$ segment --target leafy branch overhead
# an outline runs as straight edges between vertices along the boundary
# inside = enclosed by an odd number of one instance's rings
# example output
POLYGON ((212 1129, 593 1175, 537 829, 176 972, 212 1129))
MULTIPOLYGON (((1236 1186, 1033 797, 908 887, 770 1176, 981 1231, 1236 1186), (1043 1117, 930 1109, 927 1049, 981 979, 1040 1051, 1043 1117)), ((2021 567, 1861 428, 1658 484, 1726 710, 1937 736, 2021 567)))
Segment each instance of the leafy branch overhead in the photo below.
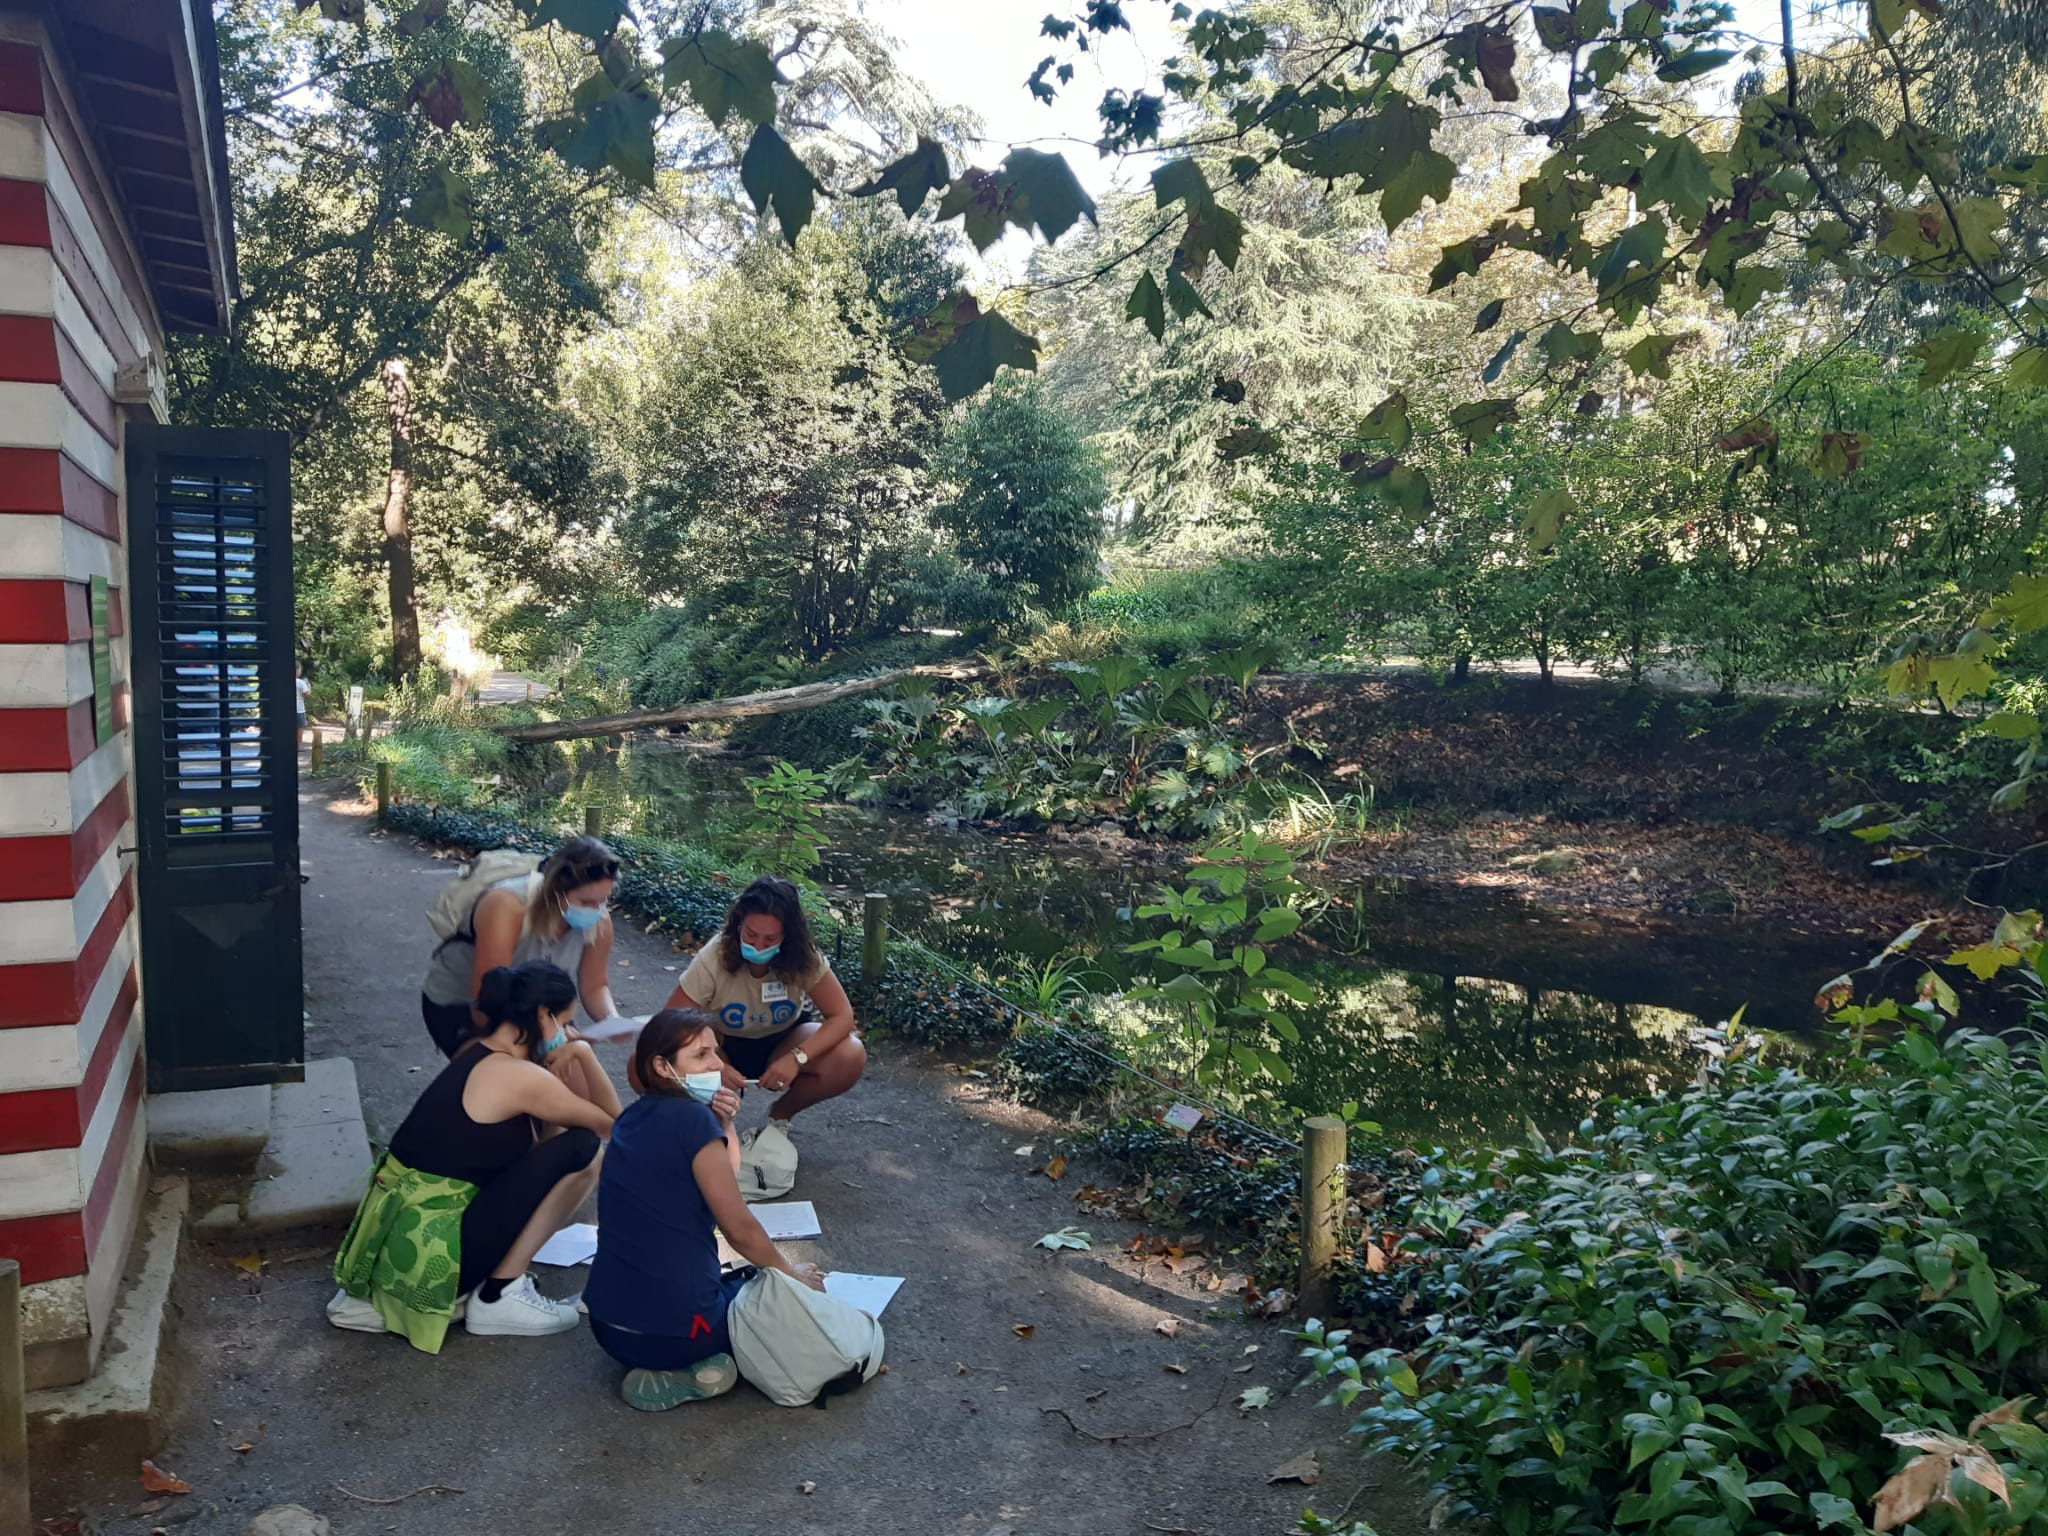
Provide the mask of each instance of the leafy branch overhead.
MULTIPOLYGON (((1855 55, 1876 86, 1849 92, 1777 38, 1768 50, 1734 34, 1728 7, 1699 0, 1504 0, 1454 22, 1376 9, 1327 23, 1320 66, 1303 71, 1260 68, 1279 41, 1250 17, 1177 8, 1183 46, 1154 79, 1109 92, 1100 106, 1102 152, 1155 154, 1154 199, 1179 229, 1164 270, 1143 269, 1130 288, 1126 314, 1163 339, 1169 311, 1183 323, 1209 314, 1213 265, 1235 268, 1245 240, 1245 215, 1217 192, 1214 167, 1247 190, 1276 166, 1375 201, 1386 230, 1398 231, 1492 170, 1454 159, 1447 126, 1452 117, 1513 111, 1546 150, 1521 180, 1513 206, 1475 233, 1442 242, 1433 287, 1451 288, 1510 251, 1589 281, 1601 325, 1554 328, 1533 354, 1520 344, 1539 327, 1492 305, 1477 330, 1511 327, 1494 365, 1590 371, 1604 365, 1610 332, 1627 331, 1700 290, 1743 316, 1785 291, 1790 262, 1819 262, 1865 297, 1905 282, 1951 294, 1981 321, 1920 350, 1924 386, 1991 370, 2019 388, 2048 386, 2048 246, 2027 234, 2048 173, 2036 158, 1989 165, 1917 118, 1910 104, 1923 83, 1913 44, 1954 23, 1938 0, 1872 0, 1855 55), (1722 99, 1747 67, 1725 132, 1698 131, 1699 103, 1722 99), (1174 139, 1175 106, 1200 102, 1225 129, 1174 139)), ((994 169, 952 167, 939 143, 926 138, 854 187, 831 188, 797 154, 778 119, 785 83, 764 41, 694 21, 671 37, 644 37, 620 0, 494 0, 530 28, 554 27, 585 49, 591 70, 546 138, 569 163, 646 189, 656 181, 663 116, 686 109, 746 142, 740 177, 754 208, 794 242, 826 196, 894 197, 907 214, 929 205, 984 251, 1011 228, 1057 242, 1096 208, 1062 154, 1017 147, 994 169)), ((1074 79, 1070 51, 1128 26, 1115 0, 1092 0, 1078 15, 1046 19, 1053 52, 1030 71, 1029 90, 1049 100, 1074 79)), ((411 108, 453 133, 490 110, 483 83, 445 65, 417 82, 411 108)), ((1036 355, 1028 337, 987 329, 948 357, 949 394, 1036 355)), ((371 29, 392 23, 366 0, 298 0, 338 23, 371 29)), ((1618 345, 1632 373, 1663 377, 1670 348, 1632 335, 1618 345)), ((450 184, 422 214, 459 239, 467 235, 462 188, 450 184)), ((410 6, 394 24, 416 31, 460 24, 434 3, 410 6)), ((1474 440, 1505 424, 1491 416, 1474 440)))

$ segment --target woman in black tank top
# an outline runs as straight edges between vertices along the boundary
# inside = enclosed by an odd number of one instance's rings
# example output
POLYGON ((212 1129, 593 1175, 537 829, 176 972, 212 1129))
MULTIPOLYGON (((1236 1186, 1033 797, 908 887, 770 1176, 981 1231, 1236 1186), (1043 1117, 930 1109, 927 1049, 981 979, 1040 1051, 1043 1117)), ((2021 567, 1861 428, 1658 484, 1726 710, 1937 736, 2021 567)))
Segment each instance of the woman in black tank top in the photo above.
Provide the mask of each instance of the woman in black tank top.
MULTIPOLYGON (((575 1307, 540 1296, 525 1268, 542 1244, 568 1221, 596 1188, 601 1162, 600 1134, 608 1138, 613 1115, 569 1088, 541 1063, 562 1052, 591 1053, 586 1042, 555 1043, 577 999, 576 982, 552 963, 538 962, 488 972, 476 1004, 488 1020, 426 1088, 391 1140, 390 1156, 411 1170, 477 1187, 461 1215, 457 1314, 472 1334, 545 1335, 575 1328, 580 1318, 575 1307)), ((328 1305, 329 1319, 339 1327, 386 1332, 385 1320, 372 1303, 343 1292, 328 1305)), ((601 1072, 593 1053, 587 1067, 601 1072)))
POLYGON ((390 1143, 393 1155, 417 1170, 485 1186, 531 1151, 539 1137, 537 1124, 530 1115, 520 1115, 492 1124, 479 1123, 463 1108, 463 1094, 473 1070, 492 1053, 479 1040, 470 1041, 425 1089, 390 1143))

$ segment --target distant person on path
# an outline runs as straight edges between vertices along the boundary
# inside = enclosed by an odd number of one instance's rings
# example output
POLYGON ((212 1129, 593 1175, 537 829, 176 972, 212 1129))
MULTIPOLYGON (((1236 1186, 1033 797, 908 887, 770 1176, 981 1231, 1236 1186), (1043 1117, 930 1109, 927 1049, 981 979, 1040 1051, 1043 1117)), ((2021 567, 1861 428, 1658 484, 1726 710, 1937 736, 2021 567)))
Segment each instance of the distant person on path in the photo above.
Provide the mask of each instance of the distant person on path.
POLYGON ((423 1092, 382 1157, 335 1261, 338 1290, 326 1308, 332 1325, 357 1331, 402 1333, 420 1350, 438 1354, 450 1323, 460 1318, 473 1335, 543 1336, 576 1328, 577 1308, 541 1296, 526 1269, 542 1245, 566 1224, 599 1184, 603 1138, 610 1135, 621 1106, 606 1082, 607 1103, 595 1102, 572 1084, 588 1075, 606 1081, 588 1043, 566 1040, 566 1025, 578 997, 575 982, 556 965, 539 962, 489 971, 479 988, 478 1005, 486 1020, 423 1092))
POLYGON ((303 663, 295 663, 295 698, 297 741, 302 744, 306 741, 309 726, 309 698, 312 684, 304 677, 303 663))
POLYGON ((447 1056, 485 1019, 474 1003, 483 977, 495 968, 548 960, 574 977, 583 1007, 593 1023, 605 1023, 617 1014, 608 979, 614 929, 607 907, 616 887, 620 861, 608 846, 592 837, 573 837, 532 871, 499 881, 477 899, 460 931, 435 949, 423 988, 422 1017, 437 1047, 447 1056))
POLYGON ((638 1035, 633 1072, 644 1092, 618 1119, 600 1178, 598 1247, 584 1298, 595 1339, 626 1371, 620 1393, 632 1407, 653 1412, 724 1394, 737 1383, 726 1311, 745 1277, 724 1278, 716 1236, 721 1230, 735 1251, 759 1269, 775 1269, 822 1290, 823 1275, 812 1265, 792 1265, 781 1255, 743 1199, 736 1178, 741 1149, 733 1126, 739 1095, 724 1084, 718 1030, 709 1015, 673 1008, 655 1015, 638 1035))
POLYGON ((767 1092, 781 1095, 770 1109, 771 1119, 785 1122, 807 1107, 847 1092, 862 1077, 867 1059, 845 990, 813 943, 797 889, 786 879, 765 876, 747 887, 729 909, 720 935, 700 948, 666 1005, 709 1013, 719 1032, 724 1086, 737 1092, 753 1079, 767 1092))

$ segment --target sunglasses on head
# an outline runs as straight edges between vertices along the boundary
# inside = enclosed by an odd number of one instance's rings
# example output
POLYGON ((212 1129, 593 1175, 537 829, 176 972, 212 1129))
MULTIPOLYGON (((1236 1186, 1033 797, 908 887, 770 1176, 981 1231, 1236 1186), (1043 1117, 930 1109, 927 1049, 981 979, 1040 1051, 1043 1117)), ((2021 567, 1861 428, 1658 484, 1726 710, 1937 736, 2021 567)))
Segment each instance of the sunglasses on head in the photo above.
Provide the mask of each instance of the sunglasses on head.
POLYGON ((617 879, 621 865, 617 859, 599 859, 565 865, 566 871, 577 885, 617 879))

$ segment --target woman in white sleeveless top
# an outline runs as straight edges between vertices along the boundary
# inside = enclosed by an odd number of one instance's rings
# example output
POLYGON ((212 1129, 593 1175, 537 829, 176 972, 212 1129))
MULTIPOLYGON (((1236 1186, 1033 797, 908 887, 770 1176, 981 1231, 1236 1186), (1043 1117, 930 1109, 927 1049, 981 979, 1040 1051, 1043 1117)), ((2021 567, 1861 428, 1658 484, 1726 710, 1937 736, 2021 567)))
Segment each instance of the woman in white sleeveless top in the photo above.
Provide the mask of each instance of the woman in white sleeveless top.
POLYGON ((614 927, 606 907, 616 887, 620 862, 606 844, 592 837, 576 837, 551 854, 533 877, 519 876, 499 883, 479 897, 465 930, 436 949, 423 987, 422 1014, 436 1045, 449 1056, 485 1022, 472 1006, 483 976, 494 969, 544 960, 575 977, 584 1013, 596 1024, 617 1014, 608 979, 614 927))

